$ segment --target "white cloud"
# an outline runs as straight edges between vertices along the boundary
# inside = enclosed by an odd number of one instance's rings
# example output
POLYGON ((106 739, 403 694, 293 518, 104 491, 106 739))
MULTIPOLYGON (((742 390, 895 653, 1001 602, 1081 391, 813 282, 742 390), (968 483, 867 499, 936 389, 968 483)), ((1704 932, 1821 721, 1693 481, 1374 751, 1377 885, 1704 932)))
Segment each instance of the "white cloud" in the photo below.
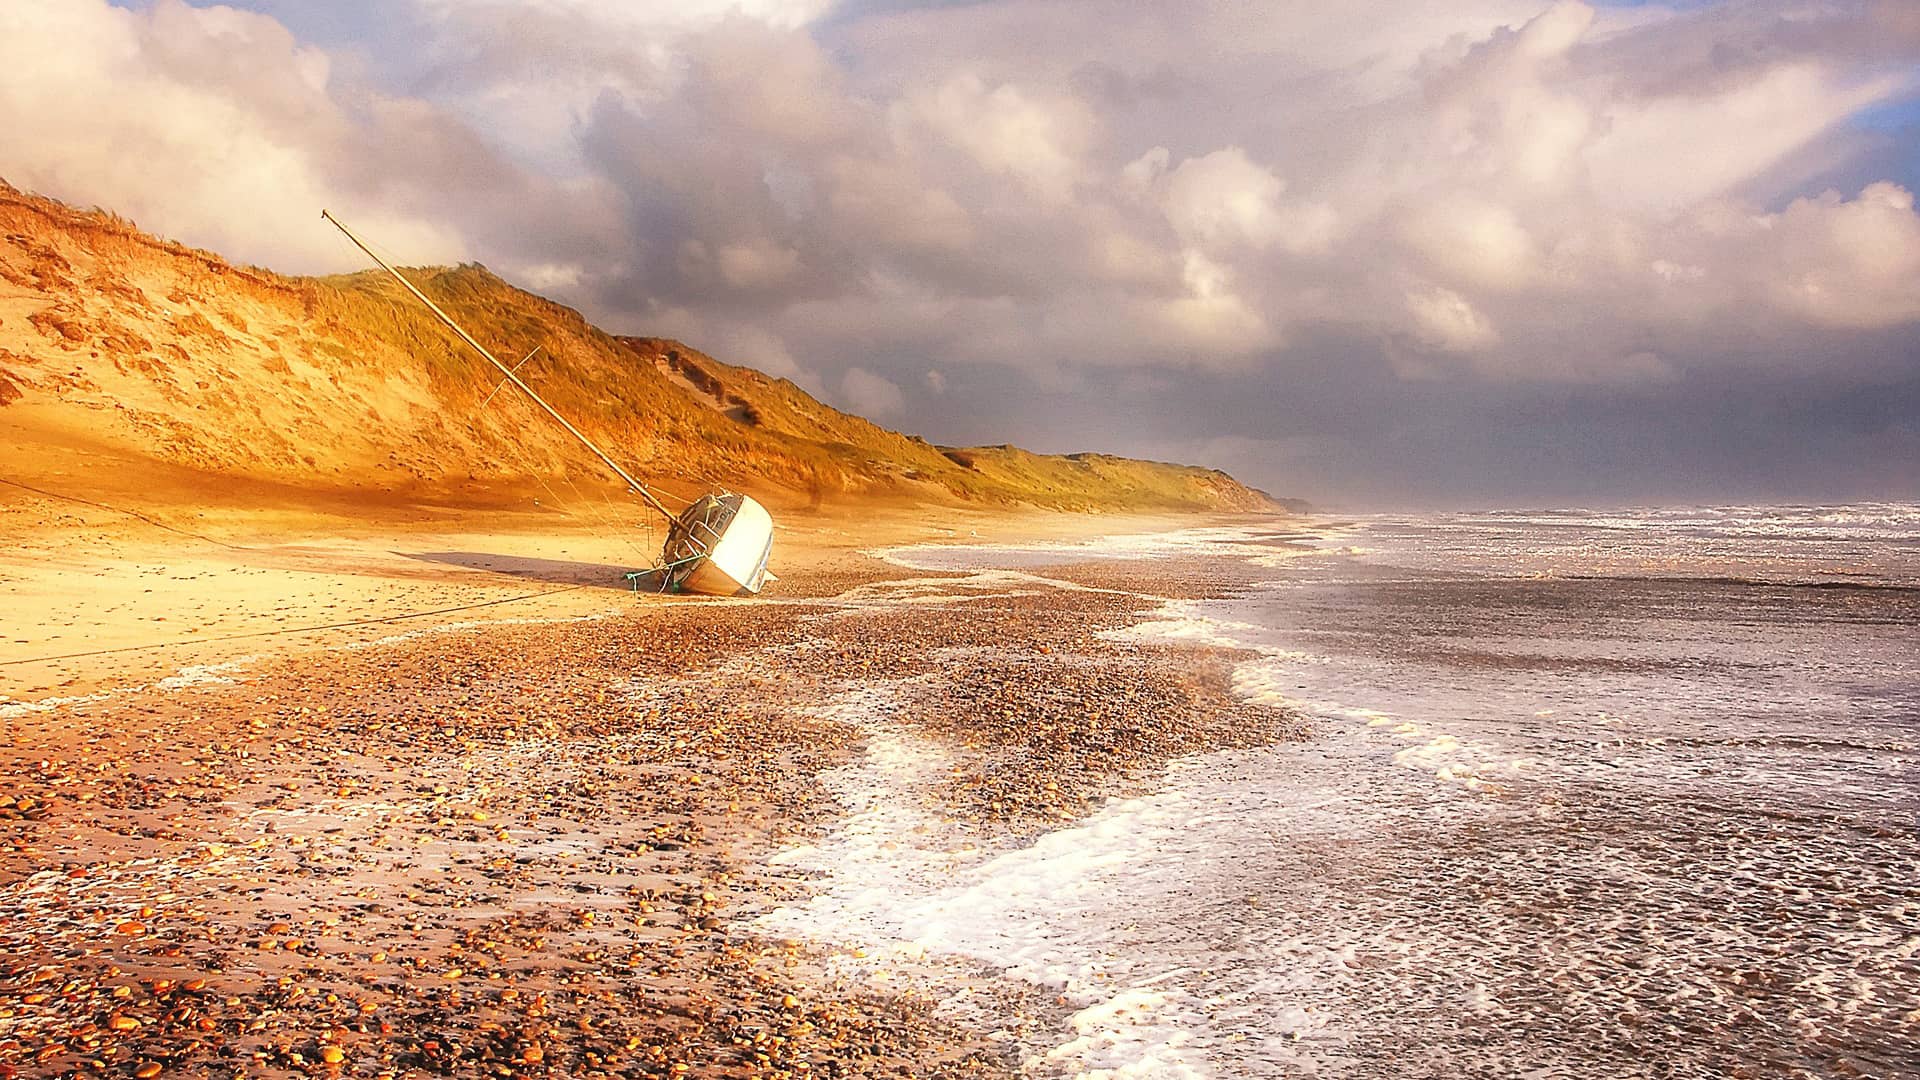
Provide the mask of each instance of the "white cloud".
POLYGON ((1778 256, 1763 265, 1771 269, 1770 291, 1784 307, 1816 322, 1841 327, 1875 328, 1920 320, 1920 217, 1914 213, 1914 194, 1886 181, 1870 185, 1851 201, 1834 192, 1796 200, 1779 214, 1760 219, 1758 233, 1778 256))
POLYGON ((597 0, 412 0, 415 6, 443 21, 472 20, 490 15, 526 18, 537 21, 582 19, 589 21, 604 33, 622 30, 655 34, 701 28, 731 17, 742 17, 791 31, 813 22, 832 8, 832 0, 678 0, 671 4, 610 4, 597 0))
POLYGON ((904 408, 905 401, 900 387, 889 379, 860 367, 851 367, 842 375, 840 398, 852 412, 870 419, 878 419, 900 415, 904 408))
POLYGON ((1009 82, 991 86, 973 72, 959 73, 930 91, 913 94, 898 120, 909 128, 902 135, 911 140, 920 127, 962 151, 985 171, 1014 178, 1042 198, 1055 203, 1069 198, 1082 173, 1081 157, 1092 137, 1093 118, 1079 102, 1062 96, 1039 96, 1009 82))
POLYGON ((809 389, 818 389, 819 378, 796 360, 784 341, 768 331, 749 325, 716 326, 699 336, 699 340, 713 342, 713 351, 732 363, 748 365, 780 378, 786 378, 809 389))
POLYGON ((1235 288, 1232 271, 1195 250, 1187 253, 1184 262, 1183 278, 1188 294, 1162 303, 1158 309, 1161 321, 1170 332, 1168 344, 1176 348, 1182 345, 1210 350, 1216 359, 1235 360, 1272 342, 1270 325, 1235 288))
POLYGON ((730 287, 746 290, 778 286, 791 280, 801 270, 800 255, 795 249, 759 238, 723 245, 715 255, 720 276, 730 287))
POLYGON ((1147 189, 1166 172, 1171 158, 1170 152, 1165 146, 1155 146, 1127 164, 1120 173, 1125 186, 1138 189, 1147 189))
POLYGON ((1416 334, 1422 341, 1448 352, 1470 352, 1491 346, 1499 340, 1499 335, 1489 320, 1461 295, 1443 288, 1433 287, 1408 294, 1406 301, 1416 334))
POLYGON ((1281 228, 1277 203, 1285 185, 1270 171, 1253 163, 1240 147, 1233 146, 1196 158, 1187 159, 1172 171, 1167 183, 1166 210, 1169 220, 1184 239, 1211 247, 1240 242, 1264 247, 1279 239, 1281 228))
POLYGON ((1603 134, 1591 141, 1582 154, 1597 195, 1632 210, 1666 213, 1722 194, 1767 169, 1849 115, 1899 89, 1899 80, 1889 77, 1860 80, 1841 79, 1817 62, 1785 64, 1716 93, 1638 98, 1611 103, 1602 115, 1603 134))
POLYGON ((1539 282, 1538 251, 1534 240, 1509 206, 1464 194, 1436 200, 1413 208, 1404 222, 1403 235, 1410 248, 1429 268, 1461 286, 1509 292, 1539 282))
POLYGON ((147 11, 127 11, 96 0, 25 0, 10 6, 0 41, 0 175, 17 186, 120 211, 155 231, 243 259, 292 270, 344 269, 365 263, 317 214, 326 207, 413 261, 458 261, 470 250, 458 227, 410 213, 390 199, 343 180, 332 166, 343 156, 363 153, 364 140, 394 138, 400 125, 350 113, 334 98, 328 57, 319 50, 300 46, 274 19, 225 8, 196 9, 176 0, 161 0, 147 11))
POLYGON ((15 0, 0 50, 0 177, 71 200, 111 206, 162 232, 284 269, 343 269, 362 262, 314 218, 324 204, 411 262, 478 257, 617 328, 677 334, 714 353, 807 382, 857 356, 865 366, 832 386, 879 403, 966 364, 996 364, 1063 385, 1082 371, 1312 367, 1296 344, 1321 333, 1386 344, 1400 370, 1494 380, 1605 381, 1742 365, 1843 375, 1847 351, 1788 349, 1789 336, 1883 330, 1915 321, 1920 223, 1904 187, 1846 179, 1845 194, 1758 194, 1778 167, 1859 109, 1910 89, 1920 33, 1884 14, 1768 1, 1681 11, 1489 0, 1411 9, 1383 0, 1274 6, 1198 3, 1172 21, 1150 6, 989 4, 830 11, 826 0, 611 5, 583 0, 418 0, 420 68, 383 84, 420 87, 400 95, 260 15, 165 0, 139 11, 90 0, 15 0), (1087 25, 1099 26, 1099 64, 1088 63, 1087 25))

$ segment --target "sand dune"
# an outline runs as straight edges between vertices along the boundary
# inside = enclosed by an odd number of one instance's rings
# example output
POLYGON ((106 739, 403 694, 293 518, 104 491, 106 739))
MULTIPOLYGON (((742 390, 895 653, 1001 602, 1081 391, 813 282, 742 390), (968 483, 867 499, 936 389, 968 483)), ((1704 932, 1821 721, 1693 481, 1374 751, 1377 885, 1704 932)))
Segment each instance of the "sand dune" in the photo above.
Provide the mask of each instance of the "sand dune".
MULTIPOLYGON (((249 503, 362 505, 368 499, 501 507, 564 506, 583 516, 603 512, 612 484, 604 469, 498 377, 380 271, 323 279, 286 277, 153 238, 108 212, 84 212, 0 185, 0 435, 10 479, 40 481, 69 495, 126 485, 106 473, 131 471, 149 499, 185 490, 194 504, 225 500, 239 486, 249 503)), ((1091 455, 1047 457, 1010 448, 944 449, 829 408, 789 383, 661 338, 612 338, 569 309, 514 288, 478 266, 410 270, 410 276, 494 351, 514 361, 538 347, 522 376, 618 458, 683 497, 717 483, 750 491, 770 506, 812 506, 866 499, 1084 509, 1269 509, 1269 500, 1217 471, 1091 455)))

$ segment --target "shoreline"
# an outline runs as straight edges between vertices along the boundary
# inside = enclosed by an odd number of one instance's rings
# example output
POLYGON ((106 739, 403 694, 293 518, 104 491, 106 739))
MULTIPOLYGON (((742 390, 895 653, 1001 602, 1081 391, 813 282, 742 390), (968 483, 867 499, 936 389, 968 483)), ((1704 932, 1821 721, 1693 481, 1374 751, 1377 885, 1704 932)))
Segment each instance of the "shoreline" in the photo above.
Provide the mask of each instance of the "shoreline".
MULTIPOLYGON (((601 1072, 610 1075, 1005 1075, 1018 1066, 1019 1025, 1042 1033, 1062 1020, 1042 993, 1008 984, 1011 1031, 994 1040, 941 1014, 923 991, 853 989, 829 974, 837 944, 770 938, 754 920, 816 892, 817 875, 774 857, 824 842, 849 811, 823 778, 864 758, 876 733, 846 707, 885 694, 886 721, 950 752, 956 767, 919 793, 962 841, 1009 849, 1089 814, 1111 797, 1142 793, 1180 755, 1297 736, 1293 718, 1232 699, 1225 650, 1120 640, 1111 633, 1150 616, 1158 601, 1125 592, 1139 566, 1110 559, 1046 569, 1064 588, 983 575, 903 569, 825 542, 808 550, 769 602, 642 602, 600 617, 484 625, 262 657, 235 682, 126 694, 11 719, 5 767, 22 797, 0 810, 1 943, 13 958, 0 973, 0 1062, 22 1075, 51 1075, 97 1062, 102 1070, 233 1068, 251 1075, 601 1072)), ((1210 595, 1234 588, 1233 575, 1212 561, 1187 591, 1210 595)), ((1114 518, 1047 522, 1054 537, 1110 531, 1114 518)))

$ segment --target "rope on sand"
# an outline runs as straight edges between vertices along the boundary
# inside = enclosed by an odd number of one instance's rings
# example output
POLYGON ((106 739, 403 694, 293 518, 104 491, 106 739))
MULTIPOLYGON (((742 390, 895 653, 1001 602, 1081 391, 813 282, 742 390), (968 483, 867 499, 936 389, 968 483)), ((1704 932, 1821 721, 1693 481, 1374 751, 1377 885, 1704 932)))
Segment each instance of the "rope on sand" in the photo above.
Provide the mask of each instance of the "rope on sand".
POLYGON ((252 549, 177 527, 138 511, 63 493, 48 490, 5 477, 0 477, 0 484, 4 484, 50 498, 62 500, 101 509, 131 517, 163 530, 185 536, 231 550, 248 551, 252 549))
POLYGON ((34 663, 47 663, 63 660, 194 645, 199 645, 391 623, 432 616, 467 611, 569 592, 585 588, 584 583, 470 604, 391 616, 302 627, 293 627, 199 639, 187 639, 76 652, 51 656, 0 661, 0 667, 34 663))

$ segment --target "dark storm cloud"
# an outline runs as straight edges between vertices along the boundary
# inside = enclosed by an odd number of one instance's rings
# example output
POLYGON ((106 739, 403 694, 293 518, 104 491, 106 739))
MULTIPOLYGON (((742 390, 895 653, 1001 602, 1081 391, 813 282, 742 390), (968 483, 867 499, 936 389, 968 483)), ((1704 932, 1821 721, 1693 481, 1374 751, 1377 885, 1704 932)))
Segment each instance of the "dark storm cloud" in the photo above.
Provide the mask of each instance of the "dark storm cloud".
POLYGON ((472 256, 621 330, 676 334, 932 437, 1187 458, 1228 467, 1254 482, 1327 500, 1913 493, 1920 225, 1912 200, 1920 23, 1911 4, 1760 2, 1666 10, 1487 0, 1432 9, 1381 0, 1321 4, 889 3, 763 0, 613 6, 578 0, 423 0, 329 5, 327 17, 261 0, 273 18, 222 8, 31 0, 0 53, 0 116, 15 130, 0 175, 77 200, 114 205, 167 232, 293 269, 352 265, 329 237, 285 227, 331 200, 412 261, 472 256), (135 174, 100 148, 133 142, 154 169, 135 174))

